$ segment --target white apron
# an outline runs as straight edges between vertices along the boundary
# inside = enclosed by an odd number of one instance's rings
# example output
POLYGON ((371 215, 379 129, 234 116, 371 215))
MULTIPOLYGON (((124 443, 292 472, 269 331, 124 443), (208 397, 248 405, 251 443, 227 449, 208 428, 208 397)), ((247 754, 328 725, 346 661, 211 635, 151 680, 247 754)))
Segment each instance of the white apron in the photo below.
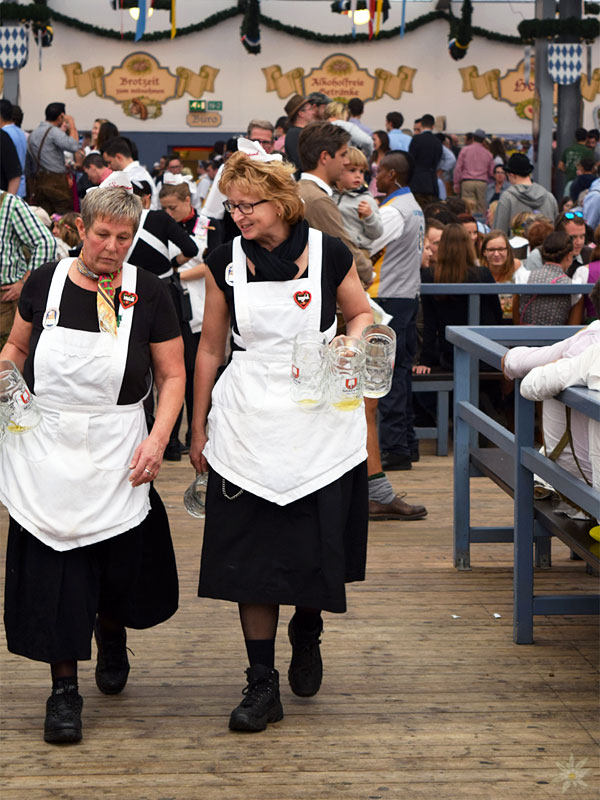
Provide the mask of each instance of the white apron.
MULTIPOLYGON (((246 261, 239 236, 233 243, 233 282, 235 313, 239 335, 234 333, 235 343, 245 348, 245 352, 234 351, 231 362, 213 389, 207 441, 204 453, 210 465, 230 482, 269 501, 284 506, 332 482, 366 459, 366 423, 363 405, 351 411, 339 411, 328 405, 309 412, 304 411, 290 398, 290 380, 293 340, 298 331, 319 331, 321 318, 322 233, 311 228, 309 232, 308 275, 297 280, 248 283, 246 261), (307 292, 311 301, 304 307, 307 292)), ((325 334, 330 341, 336 333, 335 321, 325 334)))
MULTIPOLYGON (((148 435, 142 401, 131 405, 117 405, 124 374, 135 304, 126 308, 120 307, 120 322, 116 339, 109 334, 75 330, 57 326, 45 328, 40 336, 34 357, 35 397, 43 417, 36 427, 21 435, 7 434, 0 450, 0 499, 18 523, 48 546, 63 551, 111 538, 138 525, 149 512, 149 483, 133 488, 129 481, 131 459, 137 446, 148 435)), ((74 258, 60 260, 55 270, 48 296, 45 319, 49 310, 58 309, 68 272, 74 258)), ((134 266, 124 263, 121 291, 135 292, 137 272, 134 266)))

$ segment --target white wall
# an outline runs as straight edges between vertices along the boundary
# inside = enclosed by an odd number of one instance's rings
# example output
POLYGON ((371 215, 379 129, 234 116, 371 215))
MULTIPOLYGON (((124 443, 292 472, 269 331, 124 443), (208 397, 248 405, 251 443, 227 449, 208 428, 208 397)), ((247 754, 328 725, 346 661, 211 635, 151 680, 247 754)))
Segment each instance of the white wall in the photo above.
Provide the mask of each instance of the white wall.
MULTIPOLYGON (((62 64, 79 61, 83 70, 100 65, 107 71, 136 49, 148 52, 173 71, 180 65, 197 71, 204 63, 219 69, 214 94, 205 94, 206 99, 223 100, 223 126, 215 131, 242 131, 251 117, 275 118, 282 114, 285 101, 267 92, 261 68, 276 64, 285 72, 301 65, 307 73, 335 51, 350 55, 372 74, 380 66, 395 73, 400 65, 416 68, 412 94, 404 94, 398 102, 387 96, 366 105, 364 123, 374 128, 383 127, 386 112, 400 109, 408 124, 423 113, 446 114, 449 131, 459 132, 481 127, 492 133, 531 133, 531 123, 518 118, 511 107, 488 97, 476 102, 472 95, 461 92, 460 66, 476 65, 480 74, 491 68, 510 69, 523 57, 522 47, 499 44, 475 37, 464 60, 453 62, 447 51, 448 23, 437 21, 403 37, 345 46, 331 46, 303 40, 262 27, 262 53, 250 56, 239 42, 240 15, 207 31, 170 40, 138 44, 84 34, 62 24, 54 24, 54 45, 42 51, 43 67, 38 71, 37 47, 32 43, 29 62, 21 72, 21 103, 25 116, 24 127, 33 128, 42 118, 46 103, 62 99, 81 130, 88 129, 95 117, 107 117, 121 129, 131 131, 195 131, 185 123, 190 95, 165 103, 161 118, 141 122, 125 115, 118 104, 92 94, 80 98, 74 89, 66 90, 62 64)), ((294 2, 262 0, 262 12, 289 24, 329 33, 345 33, 351 28, 347 19, 330 11, 330 0, 303 0, 294 2)), ((473 24, 515 35, 518 22, 533 15, 533 3, 476 3, 473 24)), ((52 0, 52 8, 98 26, 120 28, 120 13, 110 10, 109 1, 83 3, 79 0, 52 0)), ((184 26, 234 4, 234 0, 177 0, 178 26, 184 26)), ((408 3, 407 20, 433 10, 433 2, 408 3)), ((148 32, 168 28, 168 13, 155 12, 147 27, 148 32)), ((391 16, 384 28, 398 26, 401 18, 401 4, 393 3, 391 16)), ((134 30, 135 24, 126 12, 123 16, 125 30, 134 30)), ((600 96, 595 103, 586 103, 586 117, 591 125, 591 107, 600 104, 600 96)), ((460 13, 460 4, 454 4, 455 13, 460 13)))

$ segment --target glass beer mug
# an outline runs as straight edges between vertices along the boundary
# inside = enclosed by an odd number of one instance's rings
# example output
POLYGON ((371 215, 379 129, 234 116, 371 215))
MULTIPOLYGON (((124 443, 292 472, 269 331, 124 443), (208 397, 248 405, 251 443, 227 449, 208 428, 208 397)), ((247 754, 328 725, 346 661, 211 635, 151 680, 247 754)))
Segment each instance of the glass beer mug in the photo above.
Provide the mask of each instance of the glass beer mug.
POLYGON ((363 398, 365 359, 365 343, 358 338, 342 335, 333 338, 329 348, 329 362, 328 385, 329 402, 338 410, 349 411, 359 407, 363 398))
POLYGON ((327 340, 324 334, 318 331, 299 332, 294 339, 291 372, 290 392, 293 401, 305 410, 310 411, 320 406, 323 400, 325 388, 327 357, 327 340))
POLYGON ((0 360, 0 425, 6 425, 6 431, 15 434, 22 434, 32 429, 40 422, 41 416, 33 396, 29 390, 25 381, 15 363, 10 360, 0 360))
POLYGON ((360 337, 365 344, 365 374, 364 397, 379 398, 384 396, 390 391, 392 382, 396 348, 396 334, 391 327, 381 324, 376 324, 366 327, 360 337))

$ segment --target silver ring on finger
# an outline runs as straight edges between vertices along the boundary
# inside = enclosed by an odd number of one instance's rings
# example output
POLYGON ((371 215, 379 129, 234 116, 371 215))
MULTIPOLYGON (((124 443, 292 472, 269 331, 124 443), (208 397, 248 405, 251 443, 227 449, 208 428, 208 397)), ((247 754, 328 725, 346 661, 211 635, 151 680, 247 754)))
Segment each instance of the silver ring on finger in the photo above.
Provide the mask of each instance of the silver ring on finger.
POLYGON ((151 476, 153 475, 153 472, 147 468, 144 468, 144 472, 151 476))

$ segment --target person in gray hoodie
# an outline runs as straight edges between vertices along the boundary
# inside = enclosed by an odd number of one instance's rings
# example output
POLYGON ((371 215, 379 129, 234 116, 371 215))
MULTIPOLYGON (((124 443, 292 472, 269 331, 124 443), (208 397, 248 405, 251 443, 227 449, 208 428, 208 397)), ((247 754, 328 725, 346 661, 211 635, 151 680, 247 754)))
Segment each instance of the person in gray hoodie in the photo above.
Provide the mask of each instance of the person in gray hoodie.
POLYGON ((594 229, 600 224, 600 177, 592 183, 588 192, 583 201, 583 216, 588 226, 594 229))
POLYGON ((530 211, 552 219, 558 214, 558 206, 555 197, 540 185, 533 182, 530 176, 533 168, 527 156, 521 153, 513 153, 510 158, 505 168, 511 186, 500 195, 494 219, 494 227, 510 234, 511 221, 516 214, 525 211, 530 211))
POLYGON ((368 166, 367 159, 362 151, 354 147, 349 147, 345 168, 338 180, 334 189, 333 199, 337 204, 343 219, 344 225, 350 238, 357 247, 364 251, 366 257, 370 258, 370 249, 371 242, 383 234, 383 225, 377 204, 364 183, 364 176, 368 166))

